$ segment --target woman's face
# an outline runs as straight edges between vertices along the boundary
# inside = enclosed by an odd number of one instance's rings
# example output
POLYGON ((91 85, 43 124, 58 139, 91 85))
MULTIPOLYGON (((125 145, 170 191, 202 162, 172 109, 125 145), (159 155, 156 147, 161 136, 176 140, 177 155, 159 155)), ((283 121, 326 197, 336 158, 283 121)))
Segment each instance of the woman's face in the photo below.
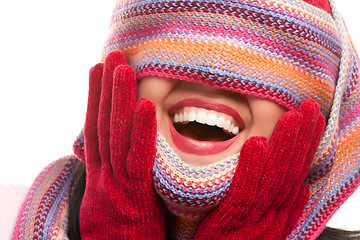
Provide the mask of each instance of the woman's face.
POLYGON ((160 77, 152 76, 141 79, 138 86, 138 97, 146 98, 151 101, 156 105, 158 130, 166 139, 169 144, 184 162, 196 166, 203 166, 216 162, 239 152, 245 141, 252 136, 264 136, 269 140, 279 118, 286 112, 285 108, 271 101, 248 95, 241 94, 225 90, 216 89, 190 82, 160 77))

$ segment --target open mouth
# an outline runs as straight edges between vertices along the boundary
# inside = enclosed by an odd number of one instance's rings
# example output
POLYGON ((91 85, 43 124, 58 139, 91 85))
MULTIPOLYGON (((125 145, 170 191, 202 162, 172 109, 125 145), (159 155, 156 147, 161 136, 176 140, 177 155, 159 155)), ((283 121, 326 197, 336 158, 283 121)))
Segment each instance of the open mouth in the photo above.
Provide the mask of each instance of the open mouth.
POLYGON ((237 139, 244 127, 243 121, 237 112, 233 109, 225 105, 214 102, 206 101, 198 99, 186 99, 174 105, 169 111, 169 118, 170 116, 169 127, 173 142, 181 151, 197 155, 210 155, 220 153, 230 147, 237 139))
POLYGON ((180 109, 174 114, 173 119, 173 123, 175 128, 181 135, 200 141, 213 141, 217 142, 222 141, 226 141, 239 134, 240 130, 241 130, 234 118, 226 114, 214 111, 201 108, 193 107, 185 107, 180 109))

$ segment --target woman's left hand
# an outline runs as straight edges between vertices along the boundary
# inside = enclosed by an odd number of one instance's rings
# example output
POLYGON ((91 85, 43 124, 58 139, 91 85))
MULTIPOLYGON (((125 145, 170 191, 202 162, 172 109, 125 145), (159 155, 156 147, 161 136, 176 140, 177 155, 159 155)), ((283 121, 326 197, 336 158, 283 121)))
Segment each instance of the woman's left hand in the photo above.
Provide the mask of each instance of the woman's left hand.
POLYGON ((203 219, 198 228, 194 239, 246 239, 250 240, 259 239, 268 239, 274 240, 285 239, 292 229, 305 206, 309 197, 309 188, 304 182, 306 176, 317 149, 323 133, 325 124, 325 118, 320 112, 319 104, 312 100, 307 100, 301 104, 298 110, 285 113, 280 119, 269 142, 263 137, 253 137, 247 140, 241 150, 237 168, 229 190, 221 203, 203 219))

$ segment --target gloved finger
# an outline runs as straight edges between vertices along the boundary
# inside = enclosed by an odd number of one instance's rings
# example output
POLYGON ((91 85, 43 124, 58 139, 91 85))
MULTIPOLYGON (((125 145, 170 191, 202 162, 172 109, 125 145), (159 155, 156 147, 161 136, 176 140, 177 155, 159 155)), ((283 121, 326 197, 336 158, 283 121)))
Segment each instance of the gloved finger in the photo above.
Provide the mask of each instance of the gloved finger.
POLYGON ((284 114, 280 119, 272 135, 266 154, 266 159, 267 165, 265 166, 265 170, 260 182, 253 204, 250 218, 254 221, 257 221, 273 201, 275 197, 279 192, 279 190, 283 191, 285 189, 281 189, 283 182, 288 180, 285 177, 290 164, 293 162, 291 157, 294 151, 296 151, 295 146, 299 131, 299 127, 302 117, 297 111, 292 111, 284 114))
POLYGON ((299 188, 298 194, 296 200, 293 205, 291 209, 289 209, 289 211, 288 218, 286 222, 282 233, 283 239, 289 234, 295 225, 309 200, 309 188, 304 182, 299 188))
POLYGON ((285 231, 287 233, 284 229, 286 225, 290 224, 289 222, 291 217, 295 217, 297 219, 303 209, 305 203, 308 198, 308 195, 304 203, 304 196, 300 195, 299 190, 301 186, 300 185, 296 185, 289 191, 288 198, 284 201, 278 206, 271 205, 271 208, 276 209, 276 218, 274 218, 272 222, 272 226, 276 226, 276 228, 269 227, 266 233, 262 239, 286 239, 281 237, 285 231))
POLYGON ((112 106, 110 130, 111 134, 110 135, 111 163, 113 168, 124 168, 129 150, 130 146, 130 138, 134 112, 135 111, 137 86, 135 72, 129 65, 120 65, 115 69, 112 98, 112 106))
POLYGON ((156 149, 156 135, 157 131, 156 114, 156 108, 154 104, 150 101, 146 99, 142 98, 138 100, 134 115, 133 128, 131 135, 131 145, 128 158, 127 169, 128 174, 131 179, 140 180, 152 187, 151 175, 152 167, 154 162, 156 149))
POLYGON ((314 143, 314 138, 318 139, 318 134, 317 130, 318 122, 322 115, 320 112, 320 107, 315 101, 311 100, 306 100, 299 107, 298 111, 302 116, 302 120, 300 126, 299 135, 296 144, 295 151, 292 157, 292 162, 289 166, 286 177, 286 181, 283 182, 282 191, 281 190, 275 199, 278 203, 273 206, 276 208, 283 202, 295 184, 302 184, 308 170, 313 157, 317 148, 318 144, 314 145, 317 140, 314 143), (300 178, 302 172, 306 174, 300 178), (310 157, 311 160, 307 160, 310 157))
POLYGON ((285 201, 289 201, 289 197, 291 199, 292 189, 296 187, 295 184, 299 184, 302 182, 298 182, 298 179, 293 176, 299 176, 299 173, 302 169, 304 164, 302 160, 301 164, 300 161, 296 161, 294 160, 289 166, 288 170, 285 177, 286 180, 283 182, 282 186, 282 190, 278 192, 277 196, 274 198, 274 202, 272 203, 272 207, 276 209, 280 207, 284 202, 285 201))
POLYGON ((315 154, 318 148, 325 129, 325 125, 326 121, 325 117, 321 114, 320 113, 316 127, 312 141, 310 144, 310 148, 307 154, 305 162, 301 172, 299 176, 299 181, 304 182, 305 178, 309 171, 311 164, 314 159, 315 154))
POLYGON ((275 225, 272 224, 275 220, 277 217, 276 211, 273 210, 273 209, 269 209, 271 210, 265 212, 261 218, 260 217, 259 221, 254 224, 253 222, 248 222, 241 227, 241 236, 245 236, 244 239, 249 240, 265 240, 263 239, 270 240, 279 240, 276 238, 273 239, 267 238, 268 229, 275 225))
POLYGON ((297 152, 294 155, 293 161, 299 164, 299 168, 296 169, 297 171, 292 172, 290 177, 287 182, 291 184, 299 178, 299 175, 304 167, 306 158, 309 152, 313 152, 314 155, 316 150, 319 144, 315 145, 317 146, 313 145, 314 136, 317 139, 315 135, 318 123, 319 117, 322 116, 319 104, 313 100, 309 99, 301 104, 298 110, 298 112, 302 115, 303 119, 300 126, 299 136, 296 145, 297 152))
POLYGON ((102 81, 102 86, 99 110, 98 123, 99 148, 101 159, 103 164, 110 164, 110 148, 109 144, 110 130, 110 119, 112 98, 113 75, 115 68, 119 65, 124 64, 125 58, 122 53, 116 51, 108 54, 105 60, 102 81))
POLYGON ((101 82, 103 70, 103 63, 100 63, 91 68, 89 75, 89 84, 88 101, 87 110, 84 129, 84 138, 86 139, 84 143, 85 153, 85 161, 87 170, 96 169, 101 164, 99 158, 98 142, 97 127, 97 122, 99 110, 100 97, 101 93, 101 82))
POLYGON ((268 145, 266 137, 250 137, 244 144, 240 152, 239 161, 233 178, 228 192, 225 199, 224 204, 227 204, 237 208, 236 212, 236 216, 241 219, 248 212, 253 201, 255 197, 256 192, 259 186, 260 179, 263 173, 265 165, 265 153, 268 145))

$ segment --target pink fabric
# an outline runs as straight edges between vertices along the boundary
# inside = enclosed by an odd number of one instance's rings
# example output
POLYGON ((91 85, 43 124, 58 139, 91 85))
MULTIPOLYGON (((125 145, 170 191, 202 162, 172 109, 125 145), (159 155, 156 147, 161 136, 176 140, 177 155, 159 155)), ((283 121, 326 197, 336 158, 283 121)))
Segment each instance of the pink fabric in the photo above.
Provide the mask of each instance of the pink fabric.
POLYGON ((11 239, 13 229, 20 209, 29 187, 25 185, 17 185, 5 184, 0 186, 0 239, 3 240, 11 239))

